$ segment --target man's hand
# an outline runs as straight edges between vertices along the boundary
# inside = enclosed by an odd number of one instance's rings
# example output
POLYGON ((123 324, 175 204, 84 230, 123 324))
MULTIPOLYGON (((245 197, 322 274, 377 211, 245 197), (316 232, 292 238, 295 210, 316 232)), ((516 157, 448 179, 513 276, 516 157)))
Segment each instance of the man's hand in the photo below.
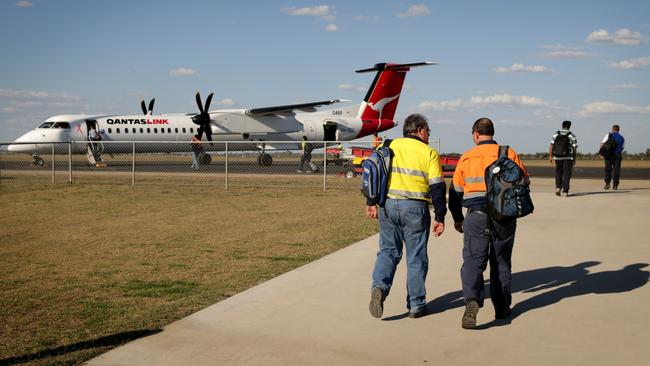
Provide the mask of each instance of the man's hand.
POLYGON ((434 237, 438 237, 442 235, 444 231, 444 223, 436 222, 438 221, 433 220, 432 231, 434 235, 434 237))
POLYGON ((369 218, 373 219, 377 219, 378 217, 378 212, 377 207, 373 205, 374 206, 366 206, 366 213, 369 218))
POLYGON ((454 223, 455 230, 459 232, 459 233, 463 233, 463 221, 459 221, 454 223))
POLYGON ((549 157, 549 161, 552 165, 553 164, 553 160, 552 157, 553 156, 549 157))

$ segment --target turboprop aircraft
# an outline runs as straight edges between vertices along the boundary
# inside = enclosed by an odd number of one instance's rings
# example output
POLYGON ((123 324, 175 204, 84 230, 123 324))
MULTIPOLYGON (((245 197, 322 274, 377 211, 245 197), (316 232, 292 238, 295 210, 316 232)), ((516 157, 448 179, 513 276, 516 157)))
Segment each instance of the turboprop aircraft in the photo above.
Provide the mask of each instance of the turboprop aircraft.
MULTIPOLYGON (((304 137, 312 141, 348 141, 390 129, 398 124, 394 118, 405 77, 410 68, 435 64, 430 61, 406 64, 380 63, 371 68, 355 71, 359 73, 376 72, 373 82, 360 105, 317 111, 317 107, 332 105, 346 100, 338 99, 288 105, 248 109, 209 110, 213 94, 208 95, 204 106, 200 94, 196 92, 196 101, 199 113, 153 115, 154 98, 146 109, 145 101, 141 101, 143 115, 84 115, 74 114, 53 116, 34 129, 15 140, 7 150, 32 154, 34 165, 43 165, 43 159, 38 155, 52 152, 52 142, 87 141, 81 144, 55 144, 55 153, 68 153, 70 147, 75 154, 85 154, 90 163, 100 165, 102 153, 131 152, 133 142, 147 142, 187 141, 189 144, 138 144, 138 152, 190 152, 189 142, 194 134, 200 139, 204 132, 208 141, 253 141, 259 143, 250 145, 241 144, 240 148, 259 150, 258 162, 262 165, 272 165, 272 158, 265 150, 273 147, 264 141, 281 142, 302 141, 304 137)), ((299 150, 300 144, 292 144, 290 148, 299 150)))

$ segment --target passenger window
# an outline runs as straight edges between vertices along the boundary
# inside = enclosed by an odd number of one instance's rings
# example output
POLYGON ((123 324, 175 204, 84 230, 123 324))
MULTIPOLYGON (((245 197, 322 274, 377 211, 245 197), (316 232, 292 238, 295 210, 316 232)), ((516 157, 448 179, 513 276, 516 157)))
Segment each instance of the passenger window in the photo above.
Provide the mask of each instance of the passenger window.
POLYGON ((135 133, 137 132, 135 127, 134 129, 133 127, 132 132, 135 133))
POLYGON ((175 133, 178 133, 179 132, 178 128, 175 128, 175 133))
POLYGON ((120 128, 116 128, 116 133, 120 134, 118 133, 120 133, 120 128))
POLYGON ((162 127, 160 131, 162 132, 160 133, 162 133, 166 132, 165 131, 164 127, 163 129, 162 127))
POLYGON ((182 128, 182 133, 186 133, 186 128, 182 128))
POLYGON ((140 133, 144 133, 144 132, 143 128, 140 128, 140 133))
POLYGON ((168 128, 168 133, 171 133, 171 128, 168 128))
POLYGON ((150 128, 147 128, 147 133, 151 133, 151 132, 150 128))
POLYGON ((125 128, 124 131, 125 134, 128 134, 129 131, 128 128, 125 128))
POLYGON ((193 128, 190 128, 190 133, 194 133, 193 128))
POLYGON ((154 133, 157 133, 158 132, 156 127, 155 129, 154 127, 154 133))
POLYGON ((112 133, 112 129, 110 128, 108 128, 108 133, 111 134, 112 133))

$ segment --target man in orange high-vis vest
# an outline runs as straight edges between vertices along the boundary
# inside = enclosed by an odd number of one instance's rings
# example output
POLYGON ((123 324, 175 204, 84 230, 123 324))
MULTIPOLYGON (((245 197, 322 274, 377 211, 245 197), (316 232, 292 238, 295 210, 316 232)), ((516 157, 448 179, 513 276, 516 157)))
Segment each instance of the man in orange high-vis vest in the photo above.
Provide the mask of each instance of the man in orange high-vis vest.
MULTIPOLYGON (((464 234, 463 243, 463 264, 461 268, 462 289, 466 307, 462 320, 462 327, 467 329, 476 328, 476 318, 479 308, 483 306, 484 296, 484 285, 483 273, 489 261, 490 267, 490 294, 495 311, 495 319, 505 319, 510 315, 511 293, 511 258, 516 228, 516 219, 501 221, 492 220, 486 213, 486 193, 485 170, 498 158, 499 146, 494 139, 494 126, 489 118, 479 118, 472 127, 472 136, 475 147, 469 150, 462 155, 455 170, 451 187, 449 191, 449 208, 453 216, 455 229, 464 234), (463 218, 462 207, 467 208, 467 214, 463 218)), ((511 147, 508 151, 508 157, 520 166, 527 178, 527 173, 515 151, 511 147)))

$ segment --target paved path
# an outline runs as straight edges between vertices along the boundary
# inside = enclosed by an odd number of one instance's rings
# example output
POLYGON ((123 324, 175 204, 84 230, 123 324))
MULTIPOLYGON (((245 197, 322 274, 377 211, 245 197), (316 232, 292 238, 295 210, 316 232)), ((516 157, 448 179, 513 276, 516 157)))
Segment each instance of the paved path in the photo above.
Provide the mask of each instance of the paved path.
POLYGON ((383 320, 374 319, 368 314, 369 284, 377 244, 374 236, 232 297, 169 325, 160 333, 134 341, 90 361, 90 365, 469 365, 623 365, 646 364, 650 356, 650 287, 648 283, 650 256, 650 181, 624 181, 619 191, 602 191, 601 182, 593 180, 573 180, 573 195, 566 199, 553 196, 550 179, 535 179, 534 185, 535 214, 520 221, 513 259, 514 319, 495 323, 490 302, 478 313, 479 330, 461 330, 460 323, 463 309, 459 291, 459 269, 461 262, 461 235, 448 228, 442 238, 430 240, 430 269, 427 283, 430 315, 419 319, 405 318, 404 262, 400 266, 393 291, 387 300, 383 320))

